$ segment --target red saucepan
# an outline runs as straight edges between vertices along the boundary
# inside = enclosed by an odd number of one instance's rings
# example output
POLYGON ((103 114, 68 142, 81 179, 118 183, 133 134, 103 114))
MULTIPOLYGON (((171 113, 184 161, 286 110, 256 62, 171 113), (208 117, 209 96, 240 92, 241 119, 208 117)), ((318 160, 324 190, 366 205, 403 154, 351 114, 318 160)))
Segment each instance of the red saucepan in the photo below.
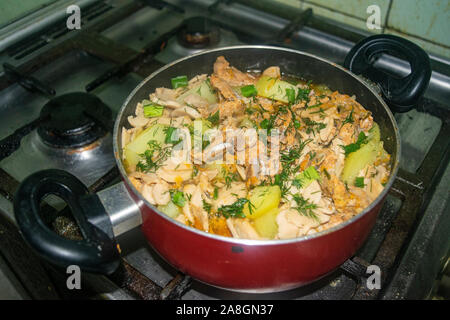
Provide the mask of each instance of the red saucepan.
POLYGON ((328 274, 353 255, 362 245, 373 227, 379 211, 397 173, 400 154, 399 132, 393 116, 387 104, 396 111, 408 111, 427 88, 431 72, 428 57, 424 51, 414 44, 398 37, 382 35, 367 38, 353 48, 346 60, 347 69, 316 56, 302 52, 283 48, 260 46, 237 46, 208 51, 184 58, 165 66, 149 76, 126 99, 116 119, 113 139, 116 162, 124 181, 96 194, 90 194, 82 183, 69 173, 58 170, 45 170, 32 175, 22 182, 15 197, 14 208, 17 222, 25 239, 41 257, 59 266, 78 265, 85 271, 110 274, 120 265, 120 259, 115 237, 140 224, 142 231, 154 249, 167 261, 177 269, 207 284, 228 289, 252 292, 282 291, 307 284, 328 274), (344 223, 319 233, 289 240, 268 240, 264 241, 236 239, 211 234, 188 227, 166 216, 145 200, 129 181, 122 163, 121 127, 129 127, 127 117, 133 114, 137 103, 144 99, 158 87, 170 87, 170 78, 186 74, 189 78, 202 73, 211 74, 214 61, 221 55, 240 70, 261 70, 274 65, 279 66, 284 74, 295 75, 349 95, 355 95, 362 106, 371 111, 374 119, 379 124, 385 148, 392 156, 392 173, 383 191, 374 202, 362 212, 344 223), (83 241, 75 241, 59 237, 44 224, 40 216, 39 207, 41 199, 49 194, 54 194, 64 199, 71 209, 84 237, 83 241), (396 79, 374 68, 372 63, 381 52, 404 57, 411 64, 411 73, 403 79, 396 79), (354 74, 362 74, 378 83, 382 97, 354 74))

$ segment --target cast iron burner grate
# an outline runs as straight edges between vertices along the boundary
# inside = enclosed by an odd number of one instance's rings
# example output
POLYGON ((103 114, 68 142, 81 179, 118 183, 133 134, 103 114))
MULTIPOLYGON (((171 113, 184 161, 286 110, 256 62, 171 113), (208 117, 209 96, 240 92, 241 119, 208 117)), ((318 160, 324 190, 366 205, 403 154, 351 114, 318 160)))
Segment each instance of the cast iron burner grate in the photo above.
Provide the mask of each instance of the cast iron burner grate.
POLYGON ((104 104, 99 98, 92 94, 80 92, 68 93, 52 99, 43 106, 40 115, 41 123, 38 127, 38 133, 42 140, 50 146, 60 148, 78 148, 89 144, 104 136, 108 130, 111 131, 112 125, 112 113, 109 107, 104 104))

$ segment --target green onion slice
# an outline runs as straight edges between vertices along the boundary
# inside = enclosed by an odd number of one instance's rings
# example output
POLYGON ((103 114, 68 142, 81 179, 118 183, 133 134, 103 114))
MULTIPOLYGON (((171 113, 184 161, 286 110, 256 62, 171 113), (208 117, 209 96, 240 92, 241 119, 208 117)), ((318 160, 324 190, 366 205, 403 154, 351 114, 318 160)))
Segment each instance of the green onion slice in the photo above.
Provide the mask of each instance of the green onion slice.
POLYGON ((184 196, 184 193, 180 191, 176 191, 172 193, 172 202, 177 205, 177 206, 182 207, 185 205, 186 200, 184 196))
POLYGON ((241 87, 241 94, 245 97, 249 97, 258 95, 257 94, 257 90, 255 86, 253 85, 249 85, 241 87))
POLYGON ((183 75, 184 76, 178 76, 174 78, 171 79, 171 83, 174 90, 175 89, 180 87, 184 87, 188 86, 188 80, 187 76, 183 75))
POLYGON ((310 166, 301 173, 296 176, 294 182, 295 180, 295 185, 298 187, 305 188, 315 180, 321 179, 320 178, 320 176, 318 172, 315 168, 314 166, 310 166))
POLYGON ((264 119, 264 120, 260 122, 260 127, 263 129, 268 129, 270 125, 270 121, 268 119, 264 119))
POLYGON ((286 96, 290 104, 293 104, 295 102, 296 98, 296 93, 294 89, 290 88, 286 88, 286 96))
POLYGON ((153 103, 151 103, 143 106, 144 116, 147 117, 158 117, 162 116, 164 110, 164 106, 153 103))
POLYGON ((355 180, 354 186, 355 184, 355 186, 360 188, 364 188, 365 184, 364 183, 364 177, 356 177, 355 180))

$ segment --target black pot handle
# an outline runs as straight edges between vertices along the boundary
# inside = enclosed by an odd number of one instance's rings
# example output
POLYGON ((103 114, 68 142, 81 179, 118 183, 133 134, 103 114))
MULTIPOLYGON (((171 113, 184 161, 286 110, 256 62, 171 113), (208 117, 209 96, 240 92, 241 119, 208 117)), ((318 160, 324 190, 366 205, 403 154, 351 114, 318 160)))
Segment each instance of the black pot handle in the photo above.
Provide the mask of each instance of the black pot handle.
POLYGON ((396 36, 383 34, 371 36, 363 40, 355 45, 348 54, 345 59, 344 66, 355 74, 361 74, 380 85, 383 97, 393 111, 398 112, 406 112, 412 109, 419 99, 427 89, 431 75, 431 67, 428 55, 423 49, 408 40, 396 36), (374 58, 382 53, 386 53, 404 58, 410 63, 411 69, 411 73, 402 79, 395 78, 378 69, 373 66, 374 58))
POLYGON ((20 185, 14 198, 14 210, 17 223, 25 240, 40 256, 54 264, 65 268, 70 265, 77 265, 84 271, 105 274, 112 274, 120 266, 120 258, 116 242, 113 235, 111 223, 103 206, 95 194, 91 194, 81 181, 71 174, 61 170, 51 169, 37 172, 26 178, 20 185), (69 206, 83 236, 83 240, 69 240, 58 235, 45 225, 40 215, 40 204, 43 198, 50 194, 61 197, 69 206))

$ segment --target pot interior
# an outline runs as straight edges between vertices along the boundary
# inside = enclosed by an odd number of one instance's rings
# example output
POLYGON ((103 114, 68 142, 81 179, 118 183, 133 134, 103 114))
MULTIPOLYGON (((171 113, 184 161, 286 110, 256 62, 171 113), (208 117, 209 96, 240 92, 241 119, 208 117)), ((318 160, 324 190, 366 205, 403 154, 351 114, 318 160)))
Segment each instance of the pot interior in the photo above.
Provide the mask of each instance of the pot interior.
POLYGON ((122 158, 121 132, 120 127, 130 128, 127 117, 134 114, 137 103, 146 98, 159 87, 171 88, 171 78, 181 75, 186 75, 189 79, 200 74, 211 74, 213 70, 213 65, 217 57, 222 55, 229 61, 231 65, 243 71, 248 70, 262 70, 271 66, 279 66, 283 74, 296 76, 307 80, 311 80, 317 84, 324 84, 334 91, 350 95, 355 95, 357 100, 363 107, 372 112, 374 119, 380 126, 381 138, 387 151, 392 157, 392 166, 394 170, 398 161, 399 144, 398 137, 398 130, 393 117, 388 108, 377 94, 352 74, 335 64, 314 56, 296 51, 272 47, 244 46, 246 47, 233 47, 210 51, 182 59, 164 67, 143 81, 130 95, 122 108, 116 123, 116 137, 117 155, 122 158))
MULTIPOLYGON (((284 48, 257 46, 239 46, 212 50, 178 60, 158 70, 143 81, 129 96, 122 107, 116 120, 114 132, 114 150, 118 167, 130 187, 134 189, 127 177, 122 161, 121 127, 130 128, 127 117, 134 114, 137 103, 148 98, 150 93, 154 92, 156 88, 161 87, 171 88, 171 79, 181 75, 186 75, 189 79, 200 74, 211 74, 213 70, 213 65, 218 56, 223 55, 231 65, 243 71, 262 71, 269 66, 279 66, 282 73, 313 81, 316 84, 324 84, 334 91, 349 95, 355 95, 358 102, 365 108, 371 111, 374 119, 380 127, 381 135, 385 150, 391 155, 391 175, 383 191, 373 203, 359 214, 346 222, 326 231, 330 232, 336 228, 341 228, 362 216, 383 199, 393 183, 398 170, 400 150, 400 144, 398 127, 392 114, 380 96, 366 84, 352 73, 342 67, 321 58, 301 52, 284 48)), ((151 207, 139 193, 135 190, 136 195, 151 207)), ((266 241, 270 244, 274 241, 266 241)), ((316 235, 320 236, 322 232, 316 235)))

